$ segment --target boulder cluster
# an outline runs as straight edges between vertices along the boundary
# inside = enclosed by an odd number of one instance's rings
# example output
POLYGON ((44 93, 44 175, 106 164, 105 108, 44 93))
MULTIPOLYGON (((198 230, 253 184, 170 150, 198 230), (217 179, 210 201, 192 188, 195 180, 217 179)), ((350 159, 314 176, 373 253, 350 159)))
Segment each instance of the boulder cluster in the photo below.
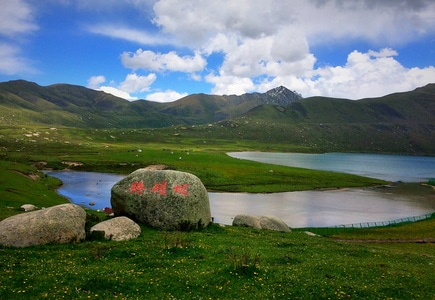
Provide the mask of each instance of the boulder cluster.
MULTIPOLYGON (((15 247, 24 247, 47 244, 60 243, 80 242, 86 239, 86 232, 85 228, 87 215, 84 209, 80 206, 73 204, 63 204, 44 209, 32 211, 10 217, 0 221, 0 244, 4 246, 15 247)), ((138 237, 141 231, 140 227, 136 223, 129 219, 124 217, 118 217, 102 222, 90 228, 90 233, 97 231, 102 231, 106 239, 117 240, 126 240, 138 237)))
MULTIPOLYGON (((141 228, 137 223, 163 230, 192 230, 206 227, 211 221, 211 214, 208 194, 200 179, 191 174, 172 170, 162 170, 162 168, 146 168, 137 170, 114 185, 111 191, 111 204, 114 218, 99 223, 90 228, 89 234, 98 234, 106 239, 120 241, 137 238, 141 232, 141 228)), ((26 204, 20 207, 26 212, 0 221, 0 245, 12 247, 25 247, 44 244, 78 242, 86 239, 86 228, 87 214, 83 207, 73 204, 64 204, 42 209, 30 204, 26 204)), ((234 218, 233 225, 286 232, 290 231, 289 227, 279 218, 272 216, 264 216, 260 217, 245 215, 239 215, 234 218)))

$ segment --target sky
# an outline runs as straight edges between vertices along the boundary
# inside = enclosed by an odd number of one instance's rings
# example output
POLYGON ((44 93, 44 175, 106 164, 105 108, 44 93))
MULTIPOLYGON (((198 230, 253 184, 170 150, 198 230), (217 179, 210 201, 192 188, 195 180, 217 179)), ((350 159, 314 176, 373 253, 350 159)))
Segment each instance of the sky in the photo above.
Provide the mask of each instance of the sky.
POLYGON ((74 84, 110 93, 128 100, 143 99, 160 102, 170 102, 191 94, 200 93, 223 95, 263 92, 282 85, 307 97, 324 96, 354 99, 377 97, 396 92, 409 91, 435 81, 435 1, 431 0, 159 0, 0 0, 0 82, 22 79, 44 86, 60 83, 74 84))

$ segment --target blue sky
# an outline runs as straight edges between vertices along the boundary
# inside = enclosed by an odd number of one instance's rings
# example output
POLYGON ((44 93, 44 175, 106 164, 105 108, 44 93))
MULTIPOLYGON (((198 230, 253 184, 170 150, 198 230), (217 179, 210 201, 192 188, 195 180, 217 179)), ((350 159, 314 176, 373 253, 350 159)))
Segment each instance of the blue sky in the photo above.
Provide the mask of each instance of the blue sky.
POLYGON ((435 81, 435 0, 195 0, 2 0, 0 12, 0 81, 23 79, 45 85, 64 83, 79 85, 112 93, 129 100, 142 99, 163 102, 173 101, 191 93, 224 94, 239 94, 266 91, 280 85, 299 92, 305 97, 318 95, 356 99, 379 96, 400 91, 408 91, 435 81))

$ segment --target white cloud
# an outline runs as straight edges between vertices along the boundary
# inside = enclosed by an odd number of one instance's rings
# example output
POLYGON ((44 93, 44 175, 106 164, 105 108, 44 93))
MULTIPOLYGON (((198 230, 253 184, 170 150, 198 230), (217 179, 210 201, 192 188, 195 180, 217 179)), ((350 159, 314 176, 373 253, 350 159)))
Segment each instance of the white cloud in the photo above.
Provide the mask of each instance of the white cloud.
POLYGON ((333 0, 314 0, 304 4, 305 1, 296 1, 298 11, 295 24, 304 31, 311 44, 320 43, 329 43, 352 39, 362 39, 379 45, 387 43, 396 45, 412 41, 423 36, 428 33, 435 31, 435 1, 414 1, 398 0, 392 1, 358 0, 349 1, 333 0))
POLYGON ((246 93, 251 92, 255 90, 255 86, 253 82, 250 78, 246 77, 237 77, 229 75, 221 74, 217 76, 213 74, 206 75, 206 81, 210 83, 214 84, 214 88, 212 90, 211 94, 224 95, 222 94, 233 95, 231 94, 240 95, 246 93))
POLYGON ((189 45, 195 47, 201 47, 211 37, 223 32, 253 39, 270 35, 277 31, 283 23, 287 22, 292 19, 292 14, 287 11, 282 11, 283 5, 290 1, 277 0, 273 1, 255 0, 243 0, 239 1, 227 0, 189 1, 170 0, 168 1, 157 1, 154 7, 155 16, 154 23, 162 28, 163 32, 171 34, 181 40, 185 45, 189 45))
POLYGON ((240 94, 257 91, 264 92, 281 85, 300 93, 305 97, 321 95, 325 96, 358 99, 369 97, 377 97, 396 92, 412 90, 433 81, 435 77, 435 67, 419 68, 406 68, 393 57, 400 55, 394 49, 386 48, 378 51, 370 50, 365 53, 354 50, 349 54, 345 66, 326 66, 306 72, 306 76, 298 76, 290 73, 267 77, 232 76, 223 72, 217 74, 211 73, 206 76, 206 81, 215 85, 212 94, 240 94))
POLYGON ((34 17, 32 11, 32 7, 27 3, 21 0, 9 0, 4 3, 2 3, 0 11, 0 73, 3 74, 10 75, 23 73, 34 74, 38 72, 33 67, 31 61, 24 56, 20 43, 24 35, 38 30, 38 26, 34 21, 34 17))
POLYGON ((158 45, 167 44, 171 43, 171 40, 160 35, 151 34, 141 30, 129 28, 122 25, 104 24, 97 24, 93 25, 87 26, 87 30, 92 33, 107 36, 113 38, 121 39, 141 44, 148 45, 158 45))
POLYGON ((308 45, 305 39, 296 33, 291 32, 285 34, 280 32, 275 36, 266 37, 258 39, 244 39, 243 42, 229 50, 225 55, 224 62, 221 67, 221 71, 228 75, 244 77, 254 77, 262 75, 273 76, 277 76, 287 74, 301 75, 312 69, 315 62, 314 56, 309 53, 308 45))
POLYGON ((117 97, 125 99, 130 101, 135 100, 137 100, 137 97, 134 97, 130 95, 130 94, 119 89, 114 87, 108 86, 102 86, 97 90, 103 91, 107 93, 111 94, 117 97))
POLYGON ((304 80, 305 84, 304 90, 298 90, 305 96, 317 95, 350 98, 355 99, 369 97, 376 97, 395 92, 412 90, 417 87, 425 85, 430 82, 435 78, 435 67, 419 68, 407 68, 393 58, 399 54, 395 50, 389 48, 376 51, 370 50, 366 53, 354 51, 348 55, 347 61, 344 66, 328 66, 314 70, 312 78, 304 80))
POLYGON ((106 80, 105 76, 101 75, 97 75, 99 76, 93 76, 88 79, 88 88, 95 89, 99 89, 102 83, 106 82, 106 80))
POLYGON ((133 70, 142 69, 161 72, 166 71, 175 71, 191 73, 203 70, 207 62, 198 52, 195 52, 194 56, 179 56, 174 50, 165 54, 152 52, 154 51, 138 49, 135 53, 125 52, 121 55, 121 59, 124 66, 133 70))
POLYGON ((154 6, 155 17, 154 21, 163 31, 176 37, 187 46, 196 47, 204 46, 206 41, 220 33, 235 34, 242 39, 247 38, 255 39, 267 36, 272 36, 284 28, 290 28, 303 34, 313 43, 329 43, 333 40, 356 38, 361 38, 369 41, 402 43, 431 32, 435 32, 435 2, 430 0, 424 1, 410 1, 398 0, 392 1, 358 0, 349 1, 335 0, 275 0, 271 1, 261 0, 240 1, 226 0, 191 1, 168 0, 156 2, 154 6))
POLYGON ((25 58, 21 56, 21 51, 18 47, 8 44, 4 43, 4 44, 0 43, 0 73, 10 75, 25 73, 34 74, 38 72, 32 67, 32 62, 25 58))
POLYGON ((188 95, 187 93, 179 93, 175 91, 171 90, 165 90, 167 91, 153 93, 146 96, 146 100, 148 100, 158 102, 172 102, 180 99, 188 95))
POLYGON ((147 75, 148 76, 140 76, 134 73, 127 75, 124 81, 120 83, 119 88, 121 90, 128 93, 135 93, 147 91, 149 90, 151 85, 156 79, 156 75, 152 73, 147 75))
POLYGON ((126 76, 125 80, 118 85, 114 84, 111 86, 101 86, 106 80, 104 75, 93 76, 88 79, 88 88, 103 91, 124 99, 129 100, 137 100, 137 97, 130 94, 140 93, 145 91, 149 91, 151 85, 156 79, 156 75, 152 73, 146 76, 142 76, 132 73, 126 76))
POLYGON ((15 37, 16 34, 23 34, 27 33, 32 32, 38 29, 38 26, 34 23, 33 18, 32 9, 26 1, 20 0, 9 0, 3 2, 1 6, 0 13, 0 35, 15 37))

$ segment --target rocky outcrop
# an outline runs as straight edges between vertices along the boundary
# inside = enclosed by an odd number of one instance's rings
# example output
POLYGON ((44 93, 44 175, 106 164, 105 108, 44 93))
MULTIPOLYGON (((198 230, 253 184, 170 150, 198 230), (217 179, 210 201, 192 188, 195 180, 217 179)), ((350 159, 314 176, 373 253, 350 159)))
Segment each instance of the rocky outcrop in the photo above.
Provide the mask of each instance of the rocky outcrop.
POLYGON ((72 204, 63 204, 40 210, 24 213, 7 218, 0 222, 0 244, 5 246, 20 247, 53 243, 61 243, 78 242, 85 239, 85 231, 86 213, 82 207, 72 204))
POLYGON ((136 221, 158 229, 169 230, 189 230, 196 229, 207 226, 211 222, 211 217, 209 199, 207 191, 199 178, 191 174, 183 172, 170 170, 161 170, 139 169, 134 172, 114 185, 111 192, 111 204, 115 216, 126 216, 136 221))
POLYGON ((232 224, 234 226, 238 226, 249 227, 257 229, 263 229, 276 231, 287 232, 291 231, 287 224, 277 217, 268 215, 266 216, 255 216, 249 215, 241 214, 234 217, 232 224))
POLYGON ((90 228, 90 232, 98 231, 104 233, 104 238, 111 240, 118 241, 123 241, 137 238, 140 234, 141 230, 140 226, 130 219, 126 217, 115 217, 117 218, 110 219, 97 224, 90 228))

